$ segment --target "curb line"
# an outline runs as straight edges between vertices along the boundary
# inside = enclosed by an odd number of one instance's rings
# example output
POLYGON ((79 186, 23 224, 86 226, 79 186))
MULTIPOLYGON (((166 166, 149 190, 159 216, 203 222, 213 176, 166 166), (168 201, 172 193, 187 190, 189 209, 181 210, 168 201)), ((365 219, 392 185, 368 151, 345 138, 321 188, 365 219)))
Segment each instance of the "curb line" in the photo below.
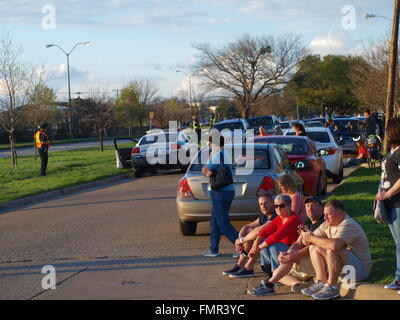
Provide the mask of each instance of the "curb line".
POLYGON ((129 172, 128 174, 120 175, 98 180, 74 186, 59 189, 23 198, 6 202, 0 204, 0 211, 10 209, 29 204, 39 201, 43 200, 47 200, 49 198, 61 195, 66 195, 71 193, 80 191, 91 188, 108 184, 122 180, 133 178, 134 174, 129 172))
POLYGON ((400 300, 400 294, 397 293, 398 290, 394 290, 384 289, 384 285, 375 284, 367 283, 361 283, 357 284, 355 289, 345 289, 342 287, 340 291, 341 297, 346 299, 363 300, 400 300))

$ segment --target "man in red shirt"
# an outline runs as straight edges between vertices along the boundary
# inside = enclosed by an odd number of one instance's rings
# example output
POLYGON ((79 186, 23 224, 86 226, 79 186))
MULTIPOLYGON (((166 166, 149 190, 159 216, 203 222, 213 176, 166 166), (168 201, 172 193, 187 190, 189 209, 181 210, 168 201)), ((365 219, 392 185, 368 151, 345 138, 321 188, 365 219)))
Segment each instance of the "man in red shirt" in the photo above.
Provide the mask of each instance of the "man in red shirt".
MULTIPOLYGON (((262 266, 266 267, 270 264, 272 273, 279 266, 279 259, 278 259, 280 252, 286 252, 291 245, 295 243, 299 235, 297 229, 302 224, 297 215, 291 212, 291 196, 284 194, 280 194, 275 199, 275 209, 278 216, 266 227, 259 233, 248 255, 251 257, 260 252, 262 266)), ((248 295, 257 295, 274 294, 273 285, 269 286, 268 281, 267 280, 255 288, 247 290, 248 295)))
POLYGON ((363 163, 366 163, 368 158, 368 151, 365 145, 362 141, 360 137, 356 142, 358 149, 358 154, 357 158, 351 158, 342 166, 345 168, 352 166, 357 166, 363 163))

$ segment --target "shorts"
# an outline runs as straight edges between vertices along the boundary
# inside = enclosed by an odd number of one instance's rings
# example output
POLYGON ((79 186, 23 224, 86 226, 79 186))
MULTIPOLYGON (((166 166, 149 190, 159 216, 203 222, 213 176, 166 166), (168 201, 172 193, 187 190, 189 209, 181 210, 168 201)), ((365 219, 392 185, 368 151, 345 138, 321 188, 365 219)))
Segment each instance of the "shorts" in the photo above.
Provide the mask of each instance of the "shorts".
POLYGON ((354 267, 355 271, 355 278, 356 282, 364 281, 368 278, 370 274, 373 266, 366 263, 356 256, 352 251, 348 251, 348 260, 346 264, 346 265, 350 265, 354 267))

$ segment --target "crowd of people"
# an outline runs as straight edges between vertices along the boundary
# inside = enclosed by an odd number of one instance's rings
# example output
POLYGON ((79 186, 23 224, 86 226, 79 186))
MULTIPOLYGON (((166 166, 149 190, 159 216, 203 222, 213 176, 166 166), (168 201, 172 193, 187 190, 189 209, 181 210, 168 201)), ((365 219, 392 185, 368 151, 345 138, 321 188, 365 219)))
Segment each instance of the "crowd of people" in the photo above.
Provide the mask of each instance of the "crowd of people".
MULTIPOLYGON (((218 245, 222 233, 234 244, 239 257, 234 266, 222 273, 232 278, 246 278, 255 276, 254 267, 260 260, 260 268, 265 274, 265 279, 257 286, 247 290, 248 295, 258 296, 275 294, 275 287, 278 283, 289 286, 293 292, 299 292, 318 300, 336 299, 340 296, 338 283, 346 271, 353 273, 353 280, 359 282, 367 280, 372 270, 372 262, 368 239, 364 230, 346 211, 342 202, 334 198, 323 204, 318 197, 305 197, 296 188, 294 181, 289 175, 282 175, 277 181, 281 193, 277 195, 265 194, 259 196, 258 200, 259 208, 262 214, 258 219, 245 225, 237 232, 229 221, 229 211, 234 195, 233 183, 219 190, 211 191, 211 196, 213 207, 211 219, 211 248, 203 255, 214 257, 218 255, 218 245)), ((390 120, 386 132, 391 151, 383 161, 382 170, 381 187, 375 198, 385 203, 388 224, 396 246, 397 267, 394 281, 384 287, 387 289, 400 290, 400 117, 390 120)), ((223 137, 218 148, 212 144, 213 149, 209 162, 203 169, 203 174, 211 178, 219 166, 212 163, 223 155, 223 137)), ((302 128, 298 128, 298 134, 303 133, 302 128)))

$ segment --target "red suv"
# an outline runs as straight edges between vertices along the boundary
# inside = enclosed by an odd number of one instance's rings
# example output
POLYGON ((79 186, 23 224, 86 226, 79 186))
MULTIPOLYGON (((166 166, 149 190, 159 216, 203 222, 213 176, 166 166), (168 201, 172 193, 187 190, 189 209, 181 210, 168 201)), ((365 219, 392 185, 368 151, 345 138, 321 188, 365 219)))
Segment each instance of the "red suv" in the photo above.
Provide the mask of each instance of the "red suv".
POLYGON ((284 150, 296 171, 302 178, 304 182, 304 188, 303 193, 306 195, 325 195, 327 191, 327 187, 326 166, 313 141, 307 137, 303 136, 264 136, 262 137, 255 137, 255 143, 274 143, 280 146, 284 150))

